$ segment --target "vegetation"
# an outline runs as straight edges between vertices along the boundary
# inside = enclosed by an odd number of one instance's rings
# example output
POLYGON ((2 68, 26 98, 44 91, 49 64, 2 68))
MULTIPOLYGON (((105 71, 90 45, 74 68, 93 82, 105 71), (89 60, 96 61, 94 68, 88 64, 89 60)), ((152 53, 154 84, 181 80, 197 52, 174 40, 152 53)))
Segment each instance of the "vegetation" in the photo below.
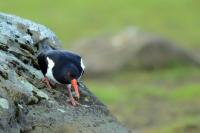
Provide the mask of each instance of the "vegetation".
MULTIPOLYGON (((90 0, 80 0, 68 1, 62 0, 54 1, 42 0, 27 1, 23 0, 13 1, 5 1, 1 0, 0 8, 2 12, 12 13, 38 22, 44 24, 52 29, 56 33, 63 43, 64 48, 69 48, 73 42, 82 37, 89 36, 95 36, 102 33, 109 32, 116 32, 128 26, 136 26, 145 31, 151 32, 168 38, 178 43, 182 44, 185 48, 194 49, 200 48, 200 25, 199 27, 200 19, 199 15, 200 11, 200 1, 184 0, 177 0, 173 1, 165 0, 138 1, 134 0, 102 0, 98 1, 90 0)), ((200 105, 199 101, 200 89, 200 70, 196 68, 184 67, 177 67, 169 69, 153 71, 127 72, 120 72, 103 79, 86 79, 86 83, 99 98, 104 101, 120 120, 126 125, 134 129, 138 129, 142 132, 147 133, 153 133, 160 132, 164 133, 189 132, 200 132, 200 126, 198 122, 200 119, 200 105)))
POLYGON ((150 72, 142 71, 144 72, 121 72, 119 77, 119 74, 113 75, 113 79, 109 78, 105 79, 91 80, 87 81, 87 83, 92 90, 97 94, 100 99, 108 103, 110 109, 115 112, 118 118, 130 127, 136 128, 143 129, 145 133, 151 133, 161 132, 172 133, 181 132, 185 130, 189 132, 195 131, 199 132, 200 128, 198 123, 195 122, 200 119, 200 110, 199 103, 200 85, 198 81, 200 80, 200 70, 196 68, 181 67, 179 68, 175 68, 163 70, 154 71, 150 72))
POLYGON ((169 38, 187 46, 191 46, 198 47, 200 42, 199 33, 200 29, 199 24, 200 23, 199 10, 200 1, 184 0, 174 0, 176 1, 162 0, 139 1, 133 0, 101 0, 97 1, 91 0, 83 0, 85 1, 77 0, 60 0, 56 1, 40 0, 27 1, 23 0, 14 1, 8 0, 9 1, 0 0, 0 8, 2 12, 6 12, 18 15, 41 23, 46 25, 55 31, 64 44, 65 48, 69 47, 69 43, 75 41, 81 37, 88 36, 93 36, 101 33, 108 32, 112 32, 117 31, 125 27, 130 26, 136 26, 146 31, 152 32, 169 38))

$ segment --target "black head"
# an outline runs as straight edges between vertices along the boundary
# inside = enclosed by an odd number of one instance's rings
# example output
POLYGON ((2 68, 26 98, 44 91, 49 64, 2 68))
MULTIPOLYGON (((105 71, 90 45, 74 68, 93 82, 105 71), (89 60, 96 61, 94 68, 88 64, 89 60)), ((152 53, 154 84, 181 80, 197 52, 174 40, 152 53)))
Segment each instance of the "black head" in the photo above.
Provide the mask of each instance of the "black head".
POLYGON ((66 83, 64 82, 70 83, 72 79, 78 79, 76 78, 80 77, 80 73, 78 69, 74 64, 70 63, 66 64, 65 64, 61 67, 57 64, 53 69, 55 78, 59 80, 58 81, 60 80, 61 83, 66 83))
POLYGON ((46 74, 48 66, 47 58, 45 57, 47 57, 45 53, 41 52, 37 57, 38 63, 41 70, 44 76, 46 74))

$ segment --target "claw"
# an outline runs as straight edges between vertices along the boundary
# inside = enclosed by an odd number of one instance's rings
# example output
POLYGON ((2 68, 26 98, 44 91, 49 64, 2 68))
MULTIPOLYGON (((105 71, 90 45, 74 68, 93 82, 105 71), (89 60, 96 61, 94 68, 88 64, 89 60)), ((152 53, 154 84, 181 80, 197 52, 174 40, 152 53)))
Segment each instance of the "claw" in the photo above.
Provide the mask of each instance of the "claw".
POLYGON ((46 87, 50 88, 51 89, 52 88, 49 81, 47 77, 43 77, 45 78, 41 79, 41 82, 45 83, 46 87))
POLYGON ((81 104, 72 97, 70 98, 66 101, 72 104, 72 106, 77 106, 81 104))

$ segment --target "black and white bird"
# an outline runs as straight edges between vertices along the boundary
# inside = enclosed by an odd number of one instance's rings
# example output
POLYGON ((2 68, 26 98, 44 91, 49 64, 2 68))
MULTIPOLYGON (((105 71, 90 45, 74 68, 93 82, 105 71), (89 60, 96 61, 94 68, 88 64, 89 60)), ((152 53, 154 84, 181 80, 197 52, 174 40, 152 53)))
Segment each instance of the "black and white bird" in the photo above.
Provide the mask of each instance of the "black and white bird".
POLYGON ((80 96, 79 90, 77 82, 80 79, 84 72, 85 67, 83 63, 82 58, 78 55, 74 53, 68 51, 54 50, 50 50, 46 52, 42 52, 37 56, 39 66, 44 76, 45 77, 41 80, 45 83, 46 83, 47 87, 52 88, 50 83, 49 80, 53 81, 55 83, 62 84, 66 84, 67 89, 68 91, 69 97, 68 101, 74 106, 79 105, 79 104, 73 97, 71 91, 71 85, 74 90, 77 98, 81 97, 80 96))

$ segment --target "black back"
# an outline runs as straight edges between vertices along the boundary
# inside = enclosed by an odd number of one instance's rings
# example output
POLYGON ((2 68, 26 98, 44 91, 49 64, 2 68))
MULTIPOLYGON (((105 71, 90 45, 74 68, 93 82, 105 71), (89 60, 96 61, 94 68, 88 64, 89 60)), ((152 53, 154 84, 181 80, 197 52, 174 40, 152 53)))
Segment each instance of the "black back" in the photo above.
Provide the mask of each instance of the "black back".
POLYGON ((47 52, 43 55, 40 55, 38 61, 39 65, 40 60, 43 61, 43 66, 39 68, 41 68, 42 72, 44 71, 45 74, 46 71, 42 70, 46 68, 47 70, 47 65, 44 65, 48 63, 46 59, 48 56, 52 61, 53 59, 54 64, 55 64, 52 71, 53 71, 53 75, 56 80, 61 83, 66 84, 70 83, 71 79, 76 78, 76 79, 80 77, 82 75, 83 71, 82 67, 81 66, 81 57, 78 55, 74 53, 67 51, 56 50, 52 50, 47 52), (45 61, 44 61, 43 57, 44 58, 45 56, 45 61))

